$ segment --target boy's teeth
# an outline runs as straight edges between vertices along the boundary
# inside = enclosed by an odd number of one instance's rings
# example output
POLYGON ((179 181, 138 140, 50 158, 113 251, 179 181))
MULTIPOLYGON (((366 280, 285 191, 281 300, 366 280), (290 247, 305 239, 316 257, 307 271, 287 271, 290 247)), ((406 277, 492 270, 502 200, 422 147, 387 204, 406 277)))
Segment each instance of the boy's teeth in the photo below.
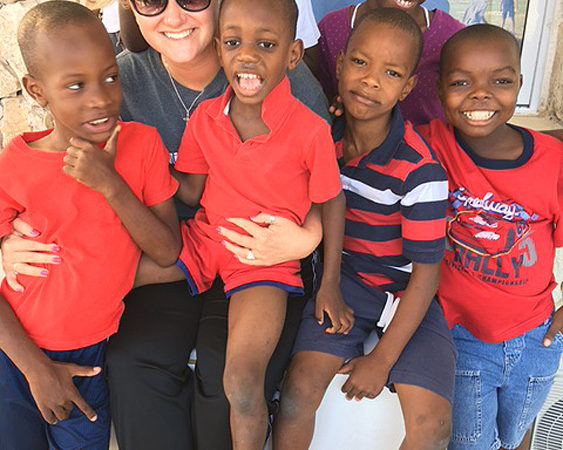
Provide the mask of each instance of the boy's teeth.
POLYGON ((262 82, 261 78, 258 75, 249 73, 241 73, 237 75, 239 84, 242 89, 247 90, 257 90, 261 86, 262 82))
POLYGON ((495 113, 494 111, 466 111, 462 113, 464 114, 464 116, 470 120, 477 121, 485 121, 490 119, 495 113))
POLYGON ((192 29, 188 29, 188 30, 181 32, 164 32, 165 36, 172 39, 182 39, 188 36, 192 33, 192 29))
POLYGON ((413 6, 413 5, 415 2, 414 1, 402 0, 395 0, 397 4, 401 7, 405 8, 413 6))
POLYGON ((239 74, 238 75, 239 79, 255 79, 259 78, 258 75, 249 73, 241 73, 239 74))
POLYGON ((94 125, 96 125, 107 122, 110 119, 107 117, 99 119, 92 121, 90 121, 89 124, 94 125))

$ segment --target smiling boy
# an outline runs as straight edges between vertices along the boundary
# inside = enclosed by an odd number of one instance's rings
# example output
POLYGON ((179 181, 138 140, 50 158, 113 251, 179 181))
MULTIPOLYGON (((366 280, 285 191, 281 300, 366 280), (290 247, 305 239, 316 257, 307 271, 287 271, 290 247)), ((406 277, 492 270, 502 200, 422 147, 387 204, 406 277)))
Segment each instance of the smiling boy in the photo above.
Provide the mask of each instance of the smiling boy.
POLYGON ((448 174, 449 196, 447 234, 448 242, 443 263, 438 296, 458 350, 452 420, 453 426, 450 448, 454 450, 516 448, 545 401, 559 364, 563 343, 560 330, 563 325, 563 310, 555 311, 551 293, 554 287, 553 266, 555 248, 563 244, 563 234, 561 224, 563 143, 537 132, 507 124, 514 113, 521 84, 518 42, 510 33, 494 25, 475 25, 458 32, 443 47, 441 57, 439 91, 449 125, 436 120, 419 129, 436 151, 448 174))
POLYGON ((73 448, 108 448, 110 423, 108 391, 102 372, 107 338, 116 331, 123 309, 122 299, 132 286, 142 249, 161 265, 168 265, 178 256, 180 245, 178 227, 172 199, 177 184, 168 172, 166 151, 155 130, 135 123, 118 123, 121 94, 116 63, 111 42, 101 23, 91 11, 74 2, 51 1, 35 6, 23 17, 18 30, 18 41, 28 72, 22 80, 24 88, 41 106, 49 108, 55 124, 54 129, 17 135, 0 153, 0 237, 12 232, 12 220, 18 216, 42 232, 37 241, 56 244, 53 250, 60 255, 59 263, 48 270, 43 266, 42 278, 21 276, 20 282, 26 290, 12 291, 4 280, 0 288, 0 448, 20 449, 73 448))
MULTIPOLYGON (((267 411, 264 396, 264 380, 266 367, 279 338, 284 320, 287 296, 302 293, 298 260, 270 267, 250 266, 242 263, 224 247, 220 227, 238 230, 226 217, 252 217, 261 212, 286 218, 300 225, 313 203, 322 204, 326 271, 322 283, 322 308, 335 323, 335 330, 344 331, 353 323, 352 315, 339 296, 338 285, 340 253, 342 242, 344 200, 329 125, 292 96, 285 71, 294 69, 302 57, 302 42, 295 39, 297 8, 293 0, 226 0, 221 3, 216 45, 229 87, 221 97, 201 103, 194 112, 184 132, 175 168, 180 172, 179 199, 190 205, 202 204, 194 218, 182 223, 183 248, 176 268, 167 270, 171 277, 185 276, 193 295, 207 290, 218 274, 223 280, 229 301, 227 349, 223 382, 225 392, 230 404, 230 421, 234 448, 259 449, 263 447, 267 430, 267 411)), ((246 258, 252 260, 254 256, 250 251, 246 258)))

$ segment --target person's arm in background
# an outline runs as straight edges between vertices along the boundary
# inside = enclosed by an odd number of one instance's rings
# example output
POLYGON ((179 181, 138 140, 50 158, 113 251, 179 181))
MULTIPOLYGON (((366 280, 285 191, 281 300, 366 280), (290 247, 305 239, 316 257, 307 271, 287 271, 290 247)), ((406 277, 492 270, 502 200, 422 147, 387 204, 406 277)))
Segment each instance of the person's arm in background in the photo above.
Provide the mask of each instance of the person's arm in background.
POLYGON ((314 16, 311 0, 297 0, 296 2, 299 10, 296 34, 296 38, 302 40, 305 51, 303 60, 312 72, 314 76, 318 78, 318 41, 320 36, 320 32, 314 16))
POLYGON ((129 7, 124 7, 121 1, 119 3, 119 11, 120 33, 121 39, 125 47, 132 52, 140 52, 146 50, 149 46, 143 37, 139 29, 132 11, 129 7))

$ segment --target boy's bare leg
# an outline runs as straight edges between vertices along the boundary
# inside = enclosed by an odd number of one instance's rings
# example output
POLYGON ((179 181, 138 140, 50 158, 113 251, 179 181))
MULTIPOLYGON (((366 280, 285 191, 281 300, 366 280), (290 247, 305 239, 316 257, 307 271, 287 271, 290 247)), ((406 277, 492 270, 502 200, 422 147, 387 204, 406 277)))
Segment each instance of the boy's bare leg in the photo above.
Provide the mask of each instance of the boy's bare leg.
POLYGON ((274 450, 286 449, 290 450, 307 449, 313 437, 315 413, 332 379, 344 362, 344 358, 324 353, 307 351, 297 353, 292 359, 284 382, 281 399, 280 410, 275 420, 273 435, 273 446, 274 450))
POLYGON ((230 404, 230 417, 233 447, 236 450, 262 449, 266 438, 268 413, 264 393, 265 374, 267 365, 279 339, 285 318, 287 293, 280 289, 267 286, 258 286, 235 293, 230 300, 228 316, 228 332, 225 367, 223 379, 224 390, 230 404))
POLYGON ((184 280, 185 276, 179 267, 176 265, 165 267, 161 267, 145 254, 142 254, 140 259, 135 278, 134 287, 137 287, 149 284, 165 283, 184 280))
POLYGON ((400 450, 407 450, 414 449, 421 450, 443 450, 447 448, 451 431, 451 405, 446 399, 426 389, 414 385, 396 384, 395 386, 401 406, 405 423, 406 436, 402 443, 400 450))

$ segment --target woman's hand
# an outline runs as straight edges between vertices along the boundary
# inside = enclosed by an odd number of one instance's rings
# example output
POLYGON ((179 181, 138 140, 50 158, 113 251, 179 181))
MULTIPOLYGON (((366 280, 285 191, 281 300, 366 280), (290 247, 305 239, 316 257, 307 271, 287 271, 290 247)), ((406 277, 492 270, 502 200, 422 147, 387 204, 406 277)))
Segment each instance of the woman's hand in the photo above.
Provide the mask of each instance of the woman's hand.
POLYGON ((61 258, 57 253, 61 250, 56 244, 47 244, 28 239, 28 237, 37 237, 40 233, 30 225, 17 217, 13 222, 14 233, 4 237, 1 243, 2 265, 5 273, 8 286, 12 289, 18 292, 23 292, 24 288, 17 282, 17 273, 38 277, 48 277, 49 271, 42 267, 38 267, 30 264, 57 264, 61 263, 61 258))
POLYGON ((232 223, 246 231, 250 236, 244 235, 223 227, 219 227, 220 234, 226 238, 224 242, 227 249, 231 251, 242 263, 249 265, 269 266, 285 262, 304 258, 314 251, 322 237, 322 230, 319 210, 314 206, 309 213, 302 227, 287 219, 262 213, 250 219, 236 218, 227 219, 232 223))

